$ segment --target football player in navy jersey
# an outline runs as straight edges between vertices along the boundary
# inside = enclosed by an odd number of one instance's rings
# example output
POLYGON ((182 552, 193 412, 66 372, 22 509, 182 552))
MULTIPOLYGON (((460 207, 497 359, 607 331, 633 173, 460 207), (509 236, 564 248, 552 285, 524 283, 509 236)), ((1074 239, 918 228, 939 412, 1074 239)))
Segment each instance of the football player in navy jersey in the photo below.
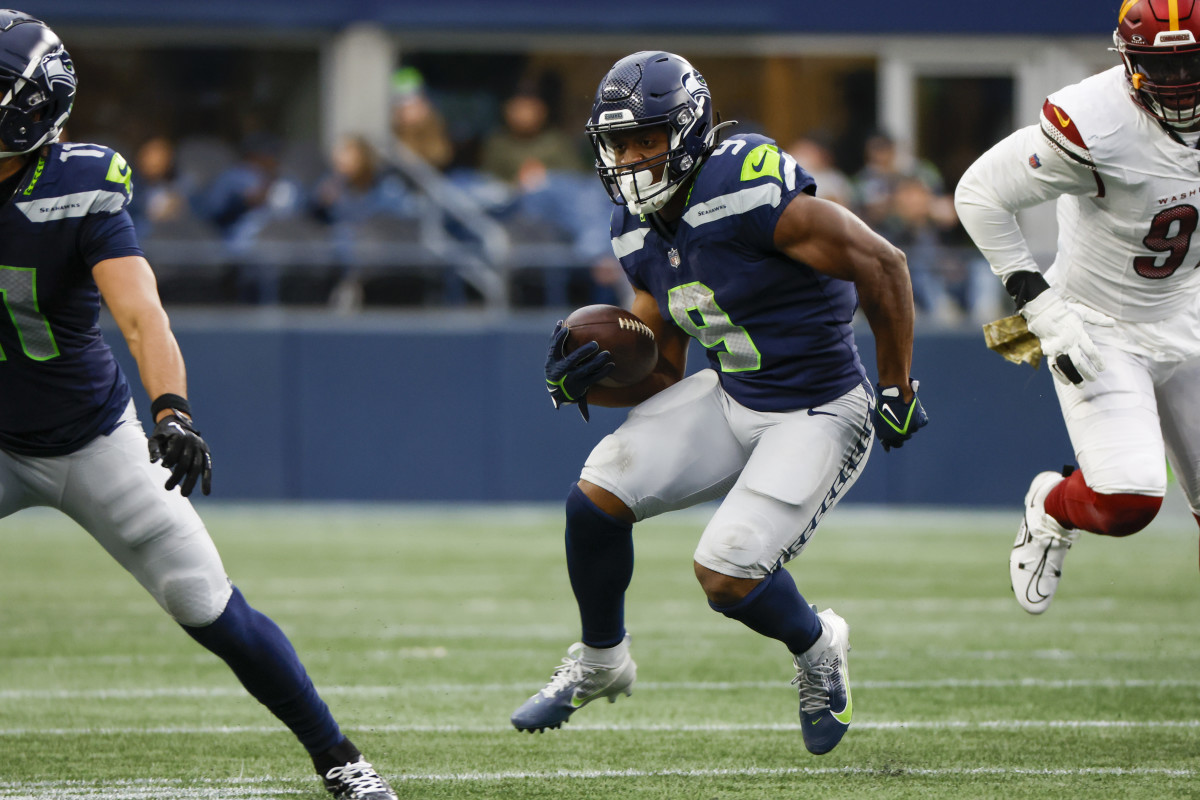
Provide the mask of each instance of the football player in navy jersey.
POLYGON ((72 63, 59 38, 44 23, 20 12, 0 9, 0 297, 6 313, 0 313, 0 519, 30 506, 52 506, 71 516, 113 556, 196 641, 226 661, 246 689, 288 726, 309 752, 326 788, 337 798, 395 800, 396 795, 339 728, 281 629, 250 606, 228 579, 210 536, 186 496, 198 485, 206 495, 211 489, 211 457, 191 418, 182 358, 157 294, 155 278, 139 247, 127 208, 131 193, 131 170, 120 155, 100 145, 55 143, 71 110, 77 84, 72 63), (129 386, 97 326, 102 296, 129 345, 150 398, 155 427, 149 442, 136 416, 129 386))
POLYGON ((586 419, 586 405, 635 406, 622 425, 593 449, 566 503, 566 563, 582 621, 582 636, 547 685, 512 714, 519 730, 557 728, 577 709, 596 699, 630 694, 637 673, 624 623, 624 597, 633 569, 632 524, 657 514, 724 497, 694 552, 694 571, 713 609, 785 644, 795 665, 805 746, 816 755, 830 751, 842 739, 853 711, 847 678, 848 624, 837 614, 808 605, 783 565, 802 551, 822 518, 856 481, 876 434, 886 449, 899 447, 927 422, 910 375, 914 312, 911 286, 903 254, 838 205, 817 198, 813 179, 768 137, 736 134, 717 144, 711 95, 703 78, 685 59, 667 52, 638 52, 617 62, 600 82, 587 129, 595 149, 599 176, 618 209, 612 214, 612 246, 635 290, 632 311, 654 331, 660 354, 656 369, 640 383, 618 388, 596 385, 614 366, 595 341, 564 354, 565 327, 555 328, 546 365, 546 380, 555 406, 577 402, 586 419), (873 392, 859 359, 850 322, 859 304, 876 338, 878 383, 873 392), (685 355, 691 337, 707 347, 709 368, 685 378, 685 355))

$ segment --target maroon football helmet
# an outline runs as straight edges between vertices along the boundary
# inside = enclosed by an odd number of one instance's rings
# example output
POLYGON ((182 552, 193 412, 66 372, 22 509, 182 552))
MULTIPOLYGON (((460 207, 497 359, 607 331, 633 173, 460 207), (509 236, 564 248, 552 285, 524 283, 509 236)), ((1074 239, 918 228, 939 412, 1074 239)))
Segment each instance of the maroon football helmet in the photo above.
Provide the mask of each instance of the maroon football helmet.
POLYGON ((1175 129, 1188 130, 1200 127, 1200 3, 1195 0, 1124 0, 1118 15, 1118 24, 1113 36, 1116 48, 1123 60, 1133 99, 1150 114, 1175 129))

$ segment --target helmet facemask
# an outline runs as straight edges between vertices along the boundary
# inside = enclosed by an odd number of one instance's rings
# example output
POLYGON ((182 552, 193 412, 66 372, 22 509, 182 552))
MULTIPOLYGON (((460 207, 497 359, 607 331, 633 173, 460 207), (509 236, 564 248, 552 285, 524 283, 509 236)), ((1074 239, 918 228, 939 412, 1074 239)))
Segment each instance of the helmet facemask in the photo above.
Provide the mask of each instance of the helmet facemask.
POLYGON ((691 177, 715 145, 711 96, 702 76, 685 60, 675 55, 659 51, 644 51, 618 61, 601 82, 586 130, 596 155, 596 170, 613 202, 627 207, 633 215, 643 215, 658 212, 670 202, 681 185, 691 177), (635 162, 618 165, 612 147, 614 136, 624 137, 653 128, 662 128, 666 133, 664 150, 635 162))
POLYGON ((1137 98, 1152 115, 1177 130, 1188 130, 1200 125, 1200 50, 1185 52, 1155 54, 1128 51, 1124 53, 1131 86, 1137 98))
POLYGON ((688 153, 683 144, 686 129, 696 118, 688 108, 682 108, 674 115, 678 122, 658 125, 640 125, 633 128, 613 128, 592 134, 592 143, 597 155, 596 170, 614 203, 623 203, 636 216, 660 211, 671 199, 683 181, 690 175, 698 160, 688 153), (611 134, 618 131, 622 133, 641 131, 655 126, 666 129, 668 142, 666 150, 640 160, 618 166, 611 145, 611 134), (654 172, 661 170, 658 179, 654 179, 654 172))

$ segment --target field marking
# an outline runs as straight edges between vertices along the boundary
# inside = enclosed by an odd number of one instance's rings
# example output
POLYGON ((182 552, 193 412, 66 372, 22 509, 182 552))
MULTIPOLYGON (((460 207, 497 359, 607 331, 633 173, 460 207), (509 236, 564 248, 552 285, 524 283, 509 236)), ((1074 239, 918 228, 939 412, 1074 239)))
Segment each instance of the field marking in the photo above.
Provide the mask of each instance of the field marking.
MULTIPOLYGON (((490 783, 519 780, 573 780, 670 777, 675 778, 776 777, 797 776, 814 777, 833 776, 899 778, 906 777, 928 778, 986 776, 1059 777, 1148 777, 1193 778, 1199 773, 1190 769, 1101 767, 1052 768, 964 767, 955 768, 785 767, 745 767, 741 768, 571 770, 393 774, 386 775, 393 784, 421 782, 450 783, 490 783)), ((168 795, 174 798, 232 800, 310 793, 314 781, 289 778, 231 778, 227 780, 202 779, 185 783, 181 780, 65 781, 0 782, 0 797, 9 800, 46 800, 54 798, 88 800, 140 800, 168 795)))
MULTIPOLYGON (((1200 679, 1068 679, 1054 680, 1030 679, 963 679, 855 681, 851 688, 883 691, 992 688, 999 689, 1157 689, 1200 688, 1200 679)), ((180 687, 87 689, 0 689, 0 701, 43 700, 129 700, 175 698, 203 698, 244 697, 246 692, 240 686, 204 687, 180 687)), ((353 697, 380 697, 426 693, 433 694, 504 692, 518 693, 536 691, 537 685, 529 683, 485 684, 408 684, 396 686, 332 686, 319 689, 322 695, 353 697)), ((787 684, 781 680, 730 682, 713 681, 643 682, 636 685, 640 691, 730 691, 787 689, 787 684)))
MULTIPOLYGON (((927 730, 983 730, 1020 731, 1041 729, 1112 730, 1200 729, 1200 720, 983 720, 856 721, 853 726, 856 731, 927 730)), ((0 737, 32 736, 189 735, 284 734, 286 730, 280 726, 232 726, 160 726, 52 728, 0 728, 0 737)), ((569 730, 583 732, 731 733, 746 732, 799 732, 803 726, 798 722, 783 723, 673 723, 571 724, 569 730)), ((383 724, 379 725, 344 725, 342 730, 372 733, 494 733, 514 731, 509 724, 464 725, 383 724)))
MULTIPOLYGON (((938 648, 920 651, 879 649, 855 654, 855 661, 892 661, 922 657, 934 657, 941 661, 965 660, 980 661, 1102 661, 1107 664, 1116 661, 1146 661, 1143 653, 1120 653, 1080 652, 1058 649, 1047 649, 1030 651, 1010 650, 946 650, 938 648)), ((63 667, 82 666, 93 672, 97 665, 120 666, 150 666, 165 667, 181 665, 215 666, 220 665, 209 652, 199 652, 192 654, 130 654, 19 656, 5 657, 4 664, 24 668, 63 667)), ((433 646, 363 651, 355 656, 367 660, 385 662, 396 659, 431 660, 449 658, 452 651, 444 646, 433 646)), ((306 654, 305 661, 314 663, 342 659, 341 655, 328 655, 319 652, 306 654)), ((1195 654, 1187 653, 1175 657, 1192 658, 1195 654)))

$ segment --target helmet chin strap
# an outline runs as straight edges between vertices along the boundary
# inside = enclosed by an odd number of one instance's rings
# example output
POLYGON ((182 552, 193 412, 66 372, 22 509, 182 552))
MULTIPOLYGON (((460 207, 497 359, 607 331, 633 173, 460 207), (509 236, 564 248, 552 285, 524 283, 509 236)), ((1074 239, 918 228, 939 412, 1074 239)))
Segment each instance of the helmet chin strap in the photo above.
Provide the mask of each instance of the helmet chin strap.
POLYGON ((668 203, 678 186, 665 186, 668 180, 666 167, 660 181, 653 181, 651 171, 643 170, 618 176, 618 182, 622 195, 627 198, 626 204, 631 214, 640 215, 657 212, 668 203), (653 194, 645 200, 634 199, 645 193, 653 194), (663 188, 654 191, 661 184, 663 188))

